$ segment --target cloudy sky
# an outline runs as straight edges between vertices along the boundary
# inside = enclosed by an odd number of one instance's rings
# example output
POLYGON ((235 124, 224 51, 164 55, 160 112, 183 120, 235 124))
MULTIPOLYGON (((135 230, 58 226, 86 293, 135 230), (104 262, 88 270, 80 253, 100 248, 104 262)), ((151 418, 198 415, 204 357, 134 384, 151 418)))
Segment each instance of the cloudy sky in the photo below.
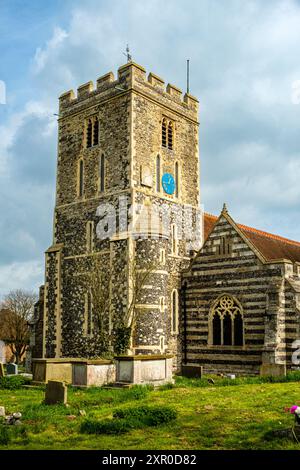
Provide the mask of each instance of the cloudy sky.
POLYGON ((126 61, 123 54, 126 44, 130 44, 134 61, 185 90, 186 58, 191 60, 191 92, 200 99, 200 141, 202 202, 207 211, 218 214, 225 200, 233 217, 239 222, 300 240, 300 108, 300 26, 300 1, 292 0, 150 0, 146 2, 132 0, 0 0, 0 81, 0 99, 3 103, 3 81, 6 86, 6 104, 0 104, 0 203, 1 207, 0 230, 0 296, 17 287, 33 289, 43 282, 44 251, 51 243, 54 196, 57 128, 56 117, 58 95, 111 70, 115 72, 126 61))

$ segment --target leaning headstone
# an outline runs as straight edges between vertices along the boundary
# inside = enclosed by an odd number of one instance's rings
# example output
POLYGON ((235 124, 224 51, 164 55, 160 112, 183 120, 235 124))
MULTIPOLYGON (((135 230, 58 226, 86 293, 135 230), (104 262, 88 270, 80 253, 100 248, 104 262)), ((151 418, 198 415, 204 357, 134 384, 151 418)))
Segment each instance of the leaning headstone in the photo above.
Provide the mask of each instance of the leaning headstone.
POLYGON ((48 381, 47 386, 46 384, 45 404, 49 405, 56 404, 66 404, 67 402, 67 388, 64 382, 54 381, 48 381))
POLYGON ((3 377, 4 377, 4 367, 3 363, 0 363, 0 378, 3 377))
POLYGON ((17 364, 12 363, 8 363, 6 366, 6 370, 8 375, 17 375, 18 373, 18 368, 17 364))

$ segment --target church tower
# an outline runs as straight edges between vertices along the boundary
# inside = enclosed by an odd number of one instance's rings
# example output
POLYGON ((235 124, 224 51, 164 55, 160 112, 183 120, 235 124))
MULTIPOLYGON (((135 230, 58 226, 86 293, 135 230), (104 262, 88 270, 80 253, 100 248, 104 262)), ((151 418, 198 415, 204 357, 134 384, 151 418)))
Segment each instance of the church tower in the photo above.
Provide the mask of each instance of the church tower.
POLYGON ((65 92, 59 99, 57 180, 53 243, 46 253, 46 274, 44 294, 43 339, 43 357, 101 357, 104 339, 99 336, 99 321, 106 334, 110 350, 114 351, 116 334, 124 319, 132 325, 130 348, 133 354, 173 353, 178 360, 181 354, 180 285, 181 272, 188 264, 194 250, 199 248, 202 241, 199 182, 198 129, 198 100, 189 94, 182 95, 182 91, 150 72, 147 78, 145 68, 131 62, 119 68, 116 80, 111 72, 99 78, 95 87, 89 82, 79 87, 76 96, 73 91, 65 92), (96 279, 100 282, 99 292, 92 289, 96 279))

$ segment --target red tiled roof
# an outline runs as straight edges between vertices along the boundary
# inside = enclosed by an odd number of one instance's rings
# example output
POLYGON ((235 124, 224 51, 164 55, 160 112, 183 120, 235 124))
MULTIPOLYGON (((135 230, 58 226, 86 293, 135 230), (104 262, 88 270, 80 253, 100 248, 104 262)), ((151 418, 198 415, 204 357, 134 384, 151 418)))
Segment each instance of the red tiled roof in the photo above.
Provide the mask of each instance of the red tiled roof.
MULTIPOLYGON (((249 227, 241 224, 237 224, 244 234, 268 261, 280 259, 287 259, 296 262, 300 262, 300 242, 295 241, 276 235, 249 227)), ((211 232, 218 218, 219 217, 206 213, 204 215, 204 238, 206 239, 211 232)))

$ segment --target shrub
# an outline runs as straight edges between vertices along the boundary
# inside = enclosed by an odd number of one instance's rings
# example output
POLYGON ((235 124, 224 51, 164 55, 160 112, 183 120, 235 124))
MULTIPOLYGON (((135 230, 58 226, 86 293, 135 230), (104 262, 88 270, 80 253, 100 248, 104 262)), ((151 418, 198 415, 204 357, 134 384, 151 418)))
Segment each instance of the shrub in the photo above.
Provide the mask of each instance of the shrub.
POLYGON ((13 375, 11 376, 5 376, 0 378, 0 389, 7 389, 14 390, 22 388, 22 386, 28 383, 28 379, 20 375, 13 375))

